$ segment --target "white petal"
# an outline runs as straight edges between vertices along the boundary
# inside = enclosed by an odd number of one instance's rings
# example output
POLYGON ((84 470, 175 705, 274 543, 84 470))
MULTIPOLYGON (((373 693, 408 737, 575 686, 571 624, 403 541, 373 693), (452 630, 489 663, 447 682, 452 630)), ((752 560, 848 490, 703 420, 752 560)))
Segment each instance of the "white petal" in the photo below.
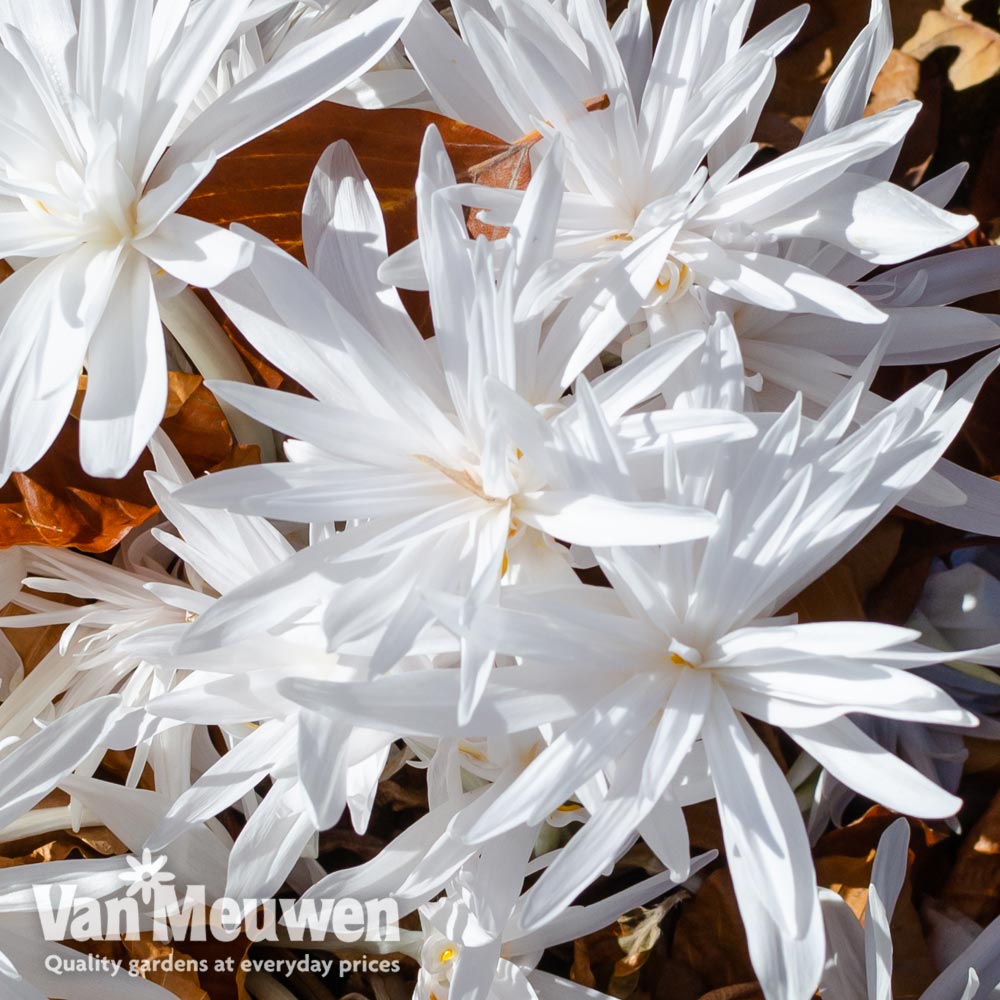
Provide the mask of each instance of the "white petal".
POLYGON ((815 759, 847 786, 895 811, 924 818, 945 818, 955 815, 961 807, 961 799, 947 792, 892 754, 865 734, 847 718, 840 718, 813 728, 789 730, 790 735, 815 759))
POLYGON ((564 490, 548 491, 523 494, 517 509, 518 517, 524 522, 564 541, 587 546, 646 545, 667 544, 711 535, 717 522, 714 515, 698 508, 686 508, 668 504, 620 501, 607 497, 564 490))
POLYGON ((236 233, 188 216, 174 214, 163 220, 151 234, 135 242, 133 246, 170 274, 188 284, 198 287, 213 287, 249 264, 253 248, 251 243, 236 233))
POLYGON ((16 747, 0 763, 0 828, 4 828, 30 809, 54 788, 64 776, 79 764, 102 743, 110 732, 121 706, 119 696, 106 696, 84 704, 51 723, 16 747))
POLYGON ((167 393, 165 342, 147 262, 137 254, 130 254, 126 259, 105 311, 88 347, 87 362, 88 383, 80 420, 81 460, 86 471, 95 476, 122 477, 133 466, 164 415, 167 393))

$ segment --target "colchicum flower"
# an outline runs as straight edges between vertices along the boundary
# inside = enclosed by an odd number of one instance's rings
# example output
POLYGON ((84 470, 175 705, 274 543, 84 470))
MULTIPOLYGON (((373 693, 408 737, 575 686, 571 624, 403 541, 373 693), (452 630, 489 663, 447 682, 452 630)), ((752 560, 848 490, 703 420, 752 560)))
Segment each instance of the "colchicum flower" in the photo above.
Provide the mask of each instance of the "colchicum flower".
MULTIPOLYGON (((871 264, 897 263, 965 236, 976 223, 971 216, 955 216, 878 176, 880 158, 897 150, 919 107, 911 102, 861 120, 870 84, 887 53, 884 7, 876 1, 872 52, 853 53, 850 87, 843 78, 827 91, 800 146, 754 169, 752 134, 774 79, 774 60, 800 29, 807 8, 797 8, 744 43, 743 38, 754 3, 743 0, 687 0, 671 4, 654 53, 646 4, 633 0, 612 30, 596 0, 574 3, 566 16, 554 5, 509 0, 474 7, 455 5, 466 44, 448 34, 444 22, 423 10, 403 36, 411 58, 439 105, 454 116, 512 139, 538 129, 544 140, 559 135, 567 150, 566 192, 559 215, 556 254, 576 260, 605 256, 654 231, 664 237, 663 267, 646 303, 646 318, 653 338, 703 323, 716 296, 732 307, 745 303, 788 313, 806 313, 863 323, 880 323, 886 315, 837 276, 826 277, 822 257, 846 253, 871 264), (807 260, 799 261, 782 250, 799 240, 808 248, 807 260), (607 97, 596 110, 588 102, 607 97)), ((463 192, 467 203, 489 209, 483 220, 506 226, 524 197, 520 192, 474 185, 463 192)))
MULTIPOLYGON (((250 247, 245 239, 176 211, 222 156, 326 96, 375 62, 396 40, 416 0, 382 0, 348 20, 315 34, 235 85, 177 134, 186 112, 231 39, 250 0, 215 3, 83 0, 77 14, 68 0, 41 0, 31 5, 9 0, 0 7, 0 70, 9 99, 0 115, 4 146, 0 161, 0 254, 18 266, 0 290, 0 481, 31 466, 50 446, 71 408, 82 367, 88 381, 80 418, 81 457, 85 470, 96 476, 122 476, 133 465, 163 415, 166 401, 166 349, 160 311, 184 285, 213 286, 246 263, 250 247)), ((174 310, 167 323, 191 357, 233 372, 232 350, 221 337, 206 346, 174 310)))
MULTIPOLYGON (((963 166, 947 171, 911 193, 887 180, 919 105, 913 102, 862 118, 874 80, 893 47, 888 5, 873 0, 870 19, 830 78, 799 146, 756 167, 752 134, 775 77, 774 59, 795 36, 807 11, 800 7, 744 42, 753 2, 688 0, 671 5, 654 53, 646 3, 634 0, 610 29, 595 0, 559 8, 518 0, 455 8, 464 42, 432 11, 422 7, 404 34, 407 51, 442 111, 508 138, 539 136, 533 155, 558 136, 567 150, 566 186, 557 229, 556 255, 574 261, 598 261, 652 232, 661 235, 666 253, 658 280, 617 345, 626 358, 668 337, 707 325, 720 309, 729 313, 752 391, 745 404, 757 410, 783 410, 796 391, 822 409, 882 338, 886 364, 940 363, 1000 343, 997 318, 954 306, 955 300, 1000 287, 997 247, 983 247, 902 263, 967 235, 976 220, 943 210, 964 176, 963 166)), ((997 533, 997 489, 991 481, 943 461, 946 492, 916 491, 906 505, 922 515, 967 530, 997 533)), ((461 184, 454 196, 485 209, 482 220, 507 225, 524 195, 519 191, 461 184)), ((410 287, 420 287, 419 263, 409 249, 391 259, 384 275, 410 287)), ((860 411, 868 414, 886 402, 872 393, 860 411)))
MULTIPOLYGON (((315 398, 231 384, 212 384, 220 397, 292 438, 284 447, 290 461, 228 471, 194 482, 181 493, 185 501, 313 524, 365 520, 364 526, 320 539, 287 567, 230 596, 225 609, 203 619, 189 637, 237 617, 260 628, 261 618, 247 616, 248 600, 273 604, 276 584, 293 578, 293 590, 326 571, 349 573, 351 559, 393 554, 368 590, 371 607, 384 607, 389 628, 380 659, 388 665, 434 617, 421 592, 433 589, 456 593, 473 606, 494 599, 506 574, 572 579, 568 551, 552 539, 582 545, 659 544, 706 536, 715 520, 692 504, 672 505, 651 491, 660 464, 648 455, 672 440, 696 442, 746 436, 753 428, 739 414, 691 409, 663 415, 650 433, 646 416, 625 416, 700 344, 703 334, 680 337, 597 381, 582 397, 564 393, 623 323, 622 303, 640 301, 655 256, 643 242, 610 265, 572 305, 544 325, 544 274, 561 184, 557 149, 533 178, 524 210, 501 245, 465 240, 462 212, 441 192, 455 180, 437 134, 430 129, 424 146, 419 187, 422 240, 430 281, 435 337, 425 343, 392 292, 380 292, 375 273, 385 239, 372 193, 346 145, 333 146, 321 162, 307 197, 304 236, 311 272, 270 244, 258 240, 254 262, 213 291, 253 344, 311 391, 315 398), (594 467, 600 461, 613 463, 617 493, 609 490, 594 467), (614 442, 618 421, 640 441, 614 442), (383 590, 385 576, 405 583, 405 590, 383 590), (350 240, 337 223, 359 234, 350 240)), ((483 690, 492 662, 492 649, 464 642, 460 712, 467 718, 483 690)), ((327 617, 331 643, 336 642, 334 621, 327 617)))
MULTIPOLYGON (((0 872, 0 992, 20 1000, 165 999, 165 988, 130 975, 56 974, 48 961, 80 955, 39 933, 41 890, 139 903, 140 932, 195 888, 276 934, 253 945, 331 952, 330 996, 352 991, 369 966, 344 975, 344 956, 407 958, 414 1000, 608 1000, 548 950, 612 928, 636 973, 667 909, 706 889, 681 924, 730 877, 762 995, 778 1000, 892 1000, 891 916, 907 874, 908 819, 889 820, 875 855, 863 928, 839 896, 818 887, 811 846, 866 800, 957 832, 976 821, 964 734, 1000 735, 1000 565, 988 542, 972 537, 941 548, 919 603, 884 621, 815 621, 815 595, 869 558, 864 537, 897 505, 968 532, 1000 534, 1000 485, 943 459, 1000 353, 976 357, 951 381, 938 371, 892 401, 872 389, 880 366, 954 362, 1000 345, 999 321, 961 303, 1000 286, 1000 247, 951 248, 977 223, 947 209, 964 176, 957 166, 909 190, 890 182, 917 104, 866 113, 876 77, 892 50, 890 14, 881 0, 829 79, 797 147, 760 156, 753 139, 782 54, 804 23, 801 7, 747 38, 754 0, 670 0, 657 43, 645 0, 628 0, 612 25, 600 0, 0 0, 0 253, 12 270, 0 286, 0 482, 44 457, 73 410, 86 474, 124 477, 147 446, 155 468, 144 475, 158 513, 104 557, 32 544, 1 552, 0 743, 0 840, 7 845, 98 828, 130 856, 19 866, 0 872), (301 262, 250 228, 222 229, 182 213, 218 159, 324 99, 363 109, 325 108, 331 136, 304 195, 301 262), (158 424, 164 415, 168 367, 204 375, 237 442, 261 445, 261 462, 199 477, 158 424), (334 900, 397 904, 399 941, 303 935, 334 900), (417 240, 385 226, 376 192, 335 123, 343 120, 398 211, 414 200, 417 240), (423 135, 419 163, 401 163, 390 129, 410 119, 423 135), (690 808, 717 810, 725 856, 705 847, 690 808), (622 913, 660 898, 635 940, 622 913), (428 293, 429 322, 414 322, 404 290, 428 293), (188 286, 206 287, 233 326, 226 330, 188 286), (496 135, 511 148, 469 167, 496 135)), ((988 1000, 1000 979, 997 920, 984 928, 914 880, 936 978, 921 1000, 988 1000)), ((0 499, 0 530, 24 515, 45 535, 46 486, 19 474, 0 499)), ((255 187, 249 148, 246 190, 262 227, 288 214, 255 187)), ((259 1000, 290 996, 291 985, 252 971, 241 988, 259 1000)), ((900 556, 928 529, 909 521, 900 556)), ((875 809, 849 835, 883 827, 875 809)))
MULTIPOLYGON (((848 432, 865 383, 857 377, 819 422, 805 420, 795 405, 762 421, 762 437, 718 446, 711 455, 683 453, 665 462, 667 500, 703 504, 719 517, 719 528, 709 539, 666 547, 595 549, 595 555, 614 588, 518 586, 503 591, 500 606, 481 606, 467 625, 444 598, 436 603, 445 621, 480 645, 518 656, 521 666, 500 668, 484 696, 481 720, 530 696, 534 714, 547 711, 556 736, 463 835, 473 844, 546 816, 600 773, 608 791, 589 811, 593 814, 528 892, 522 920, 528 928, 557 914, 640 834, 677 877, 684 878, 688 850, 680 804, 715 796, 754 966, 767 997, 808 996, 818 981, 823 956, 822 929, 808 840, 791 788, 746 716, 777 725, 837 778, 876 801, 915 815, 951 817, 961 802, 876 744, 845 717, 852 712, 949 724, 975 723, 948 695, 906 669, 941 661, 947 654, 914 644, 918 632, 875 623, 796 624, 794 616, 775 617, 786 602, 841 556, 928 471, 961 424, 982 381, 1000 359, 994 354, 945 391, 942 373, 917 387, 853 432, 848 432), (503 684, 515 668, 517 683, 503 684)), ((374 726, 449 695, 434 675, 415 674, 348 688, 289 679, 278 688, 294 699, 374 726)))

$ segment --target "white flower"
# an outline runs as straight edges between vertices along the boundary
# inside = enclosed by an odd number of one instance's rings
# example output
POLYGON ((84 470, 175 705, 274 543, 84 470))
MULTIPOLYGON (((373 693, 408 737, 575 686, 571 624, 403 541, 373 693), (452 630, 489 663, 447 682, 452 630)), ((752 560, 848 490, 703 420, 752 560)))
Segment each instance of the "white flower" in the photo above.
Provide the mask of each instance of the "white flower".
MULTIPOLYGON (((14 599, 27 613, 6 617, 8 627, 66 626, 59 641, 13 689, 0 707, 0 731, 7 739, 26 738, 0 766, 0 784, 8 795, 0 820, 11 836, 35 829, 38 823, 51 830, 81 821, 79 808, 54 808, 45 818, 23 814, 70 771, 89 761, 91 774, 106 749, 135 748, 129 779, 136 782, 149 763, 158 789, 173 801, 191 786, 191 748, 199 743, 195 726, 148 715, 148 703, 174 689, 199 662, 173 667, 164 657, 191 622, 221 594, 289 557, 294 549, 275 528, 260 519, 218 511, 184 508, 171 494, 191 475, 165 437, 152 445, 159 471, 147 477, 161 511, 170 518, 180 537, 160 527, 132 536, 113 566, 72 551, 25 547, 17 553, 28 573, 25 590, 14 599), (50 601, 45 593, 68 595, 88 602, 79 606, 50 601), (37 733, 33 719, 56 719, 37 733), (184 568, 167 567, 179 556, 184 568)), ((210 666, 215 670, 225 667, 221 655, 210 666)), ((237 662, 244 653, 237 647, 229 655, 237 662)))
MULTIPOLYGON (((873 5, 878 42, 854 53, 846 71, 826 94, 800 147, 749 170, 756 147, 749 142, 774 78, 774 59, 795 36, 806 13, 799 7, 743 43, 753 4, 744 0, 685 0, 671 4, 654 53, 644 0, 633 0, 612 29, 598 0, 571 3, 565 17, 555 4, 508 0, 455 9, 466 44, 450 35, 444 22, 423 9, 403 36, 411 59, 443 111, 512 139, 537 129, 544 137, 561 136, 567 152, 567 192, 560 211, 556 253, 574 260, 599 258, 655 231, 665 239, 662 269, 645 311, 651 330, 677 333, 710 314, 717 296, 731 308, 743 302, 787 313, 808 313, 876 324, 886 316, 837 275, 825 276, 822 255, 845 252, 871 264, 895 263, 953 241, 969 232, 976 220, 943 212, 928 201, 879 178, 880 165, 897 150, 918 108, 913 102, 861 120, 867 92, 888 50, 884 43, 888 23, 881 0, 873 5), (785 251, 793 242, 802 240, 804 261, 785 251), (607 95, 606 106, 588 110, 593 100, 607 95)), ((488 209, 485 221, 506 225, 523 199, 518 191, 472 186, 461 190, 466 203, 488 209)))
MULTIPOLYGON (((917 673, 949 694, 957 704, 977 717, 976 739, 1000 739, 1000 721, 992 717, 1000 712, 1000 676, 980 663, 999 663, 1000 624, 992 595, 1000 586, 999 582, 969 559, 954 568, 930 573, 920 603, 905 625, 921 632, 923 642, 940 650, 952 660, 917 669, 917 673)), ((968 753, 964 727, 922 724, 918 721, 856 716, 851 720, 871 738, 950 792, 957 792, 968 753)), ((822 770, 814 786, 809 825, 812 836, 819 837, 831 819, 840 826, 845 809, 854 798, 853 790, 822 770)), ((796 777, 805 780, 808 759, 796 766, 796 777)), ((961 554, 970 557, 977 552, 973 549, 961 554)))
MULTIPOLYGON (((604 1000, 606 995, 537 969, 543 950, 600 930, 627 912, 677 887, 667 874, 656 875, 618 893, 588 905, 572 907, 537 929, 527 930, 521 923, 525 898, 520 893, 520 872, 507 870, 500 844, 492 856, 477 858, 458 871, 441 898, 420 908, 421 933, 408 935, 400 948, 420 961, 414 1000, 604 1000)), ((704 855, 696 869, 715 856, 704 855)))
MULTIPOLYGON (((621 326, 657 258, 643 241, 591 278, 589 290, 545 324, 545 276, 561 185, 558 148, 537 173, 509 236, 500 245, 468 241, 460 208, 439 193, 455 179, 435 129, 425 139, 418 190, 424 259, 428 270, 436 336, 424 343, 394 294, 374 277, 385 242, 377 202, 345 143, 332 146, 320 163, 307 198, 304 237, 311 273, 267 242, 258 241, 254 262, 213 292, 257 348, 305 386, 317 399, 232 384, 212 384, 222 398, 292 438, 285 447, 289 462, 233 470, 204 478, 183 489, 184 501, 309 523, 364 520, 367 524, 318 541, 296 559, 298 604, 317 599, 309 578, 350 574, 351 560, 393 556, 368 584, 369 608, 384 607, 389 630, 378 661, 388 667, 434 617, 421 594, 430 589, 456 593, 472 607, 493 598, 513 568, 534 578, 571 578, 567 551, 551 539, 583 545, 666 543, 709 534, 715 521, 692 504, 669 504, 643 488, 659 479, 657 450, 676 438, 678 444, 745 436, 753 430, 739 414, 690 410, 622 424, 627 436, 619 443, 612 429, 704 340, 700 332, 681 337, 599 380, 583 400, 563 393, 621 326), (612 475, 619 492, 611 493, 599 479, 612 475)), ((262 611, 292 567, 246 588, 190 632, 188 648, 211 628, 247 618, 248 598, 262 611)), ((482 692, 492 652, 463 642, 461 715, 468 716, 482 692)), ((356 598, 344 609, 331 602, 326 624, 331 645, 363 585, 360 578, 351 584, 356 598)))
POLYGON ((415 0, 382 0, 348 21, 312 36, 226 92, 177 137, 182 118, 230 40, 246 8, 247 0, 220 3, 84 0, 77 15, 68 0, 40 0, 29 5, 7 0, 0 6, 0 76, 10 97, 0 115, 5 147, 0 166, 0 256, 18 259, 19 268, 0 288, 0 392, 3 398, 0 445, 0 479, 31 466, 48 448, 70 410, 82 366, 89 377, 79 425, 84 469, 97 476, 121 476, 132 466, 163 414, 166 398, 166 359, 158 302, 188 283, 211 287, 246 262, 247 241, 176 211, 223 155, 316 102, 375 61, 394 43, 415 0))
POLYGON ((120 696, 109 695, 95 698, 73 708, 59 706, 63 714, 45 724, 39 732, 28 732, 22 740, 12 737, 5 737, 0 744, 7 753, 0 762, 0 828, 16 839, 16 830, 11 827, 58 785, 64 776, 85 762, 92 760, 92 767, 96 767, 107 747, 119 745, 125 714, 120 696))
MULTIPOLYGON (((299 45, 369 7, 376 0, 314 0, 291 2, 277 0, 258 3, 252 0, 236 37, 221 56, 215 68, 194 100, 184 121, 184 127, 207 107, 239 82, 299 45)), ((413 106, 427 103, 428 99, 421 80, 405 58, 400 44, 396 43, 370 69, 351 80, 329 98, 337 103, 366 108, 382 108, 400 105, 413 106)))
MULTIPOLYGON (((762 438, 722 445, 709 454, 682 454, 665 466, 668 500, 705 503, 719 515, 719 529, 709 540, 659 548, 614 548, 595 552, 614 589, 511 587, 501 595, 502 607, 481 606, 467 627, 444 599, 437 601, 438 612, 479 644, 519 656, 520 665, 496 670, 469 729, 480 734, 514 720, 513 730, 534 728, 543 712, 559 734, 464 834, 471 844, 542 818, 600 773, 609 781, 603 802, 583 800, 593 814, 528 892, 523 921, 530 927, 563 907, 641 834, 666 865, 683 878, 688 847, 680 805, 716 795, 731 869, 756 971, 768 996, 808 997, 816 986, 822 957, 821 926, 806 832, 788 782, 745 718, 746 714, 782 727, 804 750, 855 790, 893 807, 921 815, 952 816, 960 802, 875 744, 845 717, 852 712, 954 724, 973 722, 946 694, 905 669, 941 660, 941 652, 912 645, 917 632, 873 623, 799 625, 773 616, 781 606, 844 553, 927 471, 957 430, 979 385, 999 359, 994 355, 945 392, 941 375, 926 381, 853 433, 848 433, 864 383, 856 379, 818 423, 803 420, 796 406, 762 419, 762 438)), ((444 718, 426 707, 455 690, 437 677, 414 674, 347 690, 307 681, 285 682, 287 696, 357 720, 397 722, 408 706, 416 724, 430 729, 444 718)))

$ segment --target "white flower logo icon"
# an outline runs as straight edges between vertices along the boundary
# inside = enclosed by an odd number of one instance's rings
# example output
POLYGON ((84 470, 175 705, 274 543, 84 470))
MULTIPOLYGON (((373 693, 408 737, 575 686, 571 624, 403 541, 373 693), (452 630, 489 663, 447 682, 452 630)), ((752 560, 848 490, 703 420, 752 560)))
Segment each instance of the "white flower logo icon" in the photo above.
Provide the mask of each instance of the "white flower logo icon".
POLYGON ((143 850, 141 860, 131 856, 126 859, 131 870, 120 874, 119 879, 130 884, 127 893, 129 897, 140 893, 143 904, 149 904, 161 888, 174 880, 174 874, 163 870, 168 859, 166 855, 161 855, 154 861, 149 848, 143 850))

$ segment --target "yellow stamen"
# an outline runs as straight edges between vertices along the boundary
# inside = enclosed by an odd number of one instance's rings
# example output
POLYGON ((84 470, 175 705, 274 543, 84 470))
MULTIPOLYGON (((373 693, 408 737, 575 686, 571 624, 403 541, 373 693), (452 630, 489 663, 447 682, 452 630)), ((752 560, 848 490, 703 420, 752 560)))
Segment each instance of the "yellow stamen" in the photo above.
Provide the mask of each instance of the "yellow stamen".
POLYGON ((676 653, 670 653, 670 662, 677 666, 693 668, 693 664, 676 653))
POLYGON ((429 456, 420 454, 413 456, 419 461, 433 468, 460 486, 468 490, 482 499, 488 501, 492 501, 496 498, 489 497, 485 494, 480 483, 476 482, 467 471, 460 471, 448 468, 429 456))
POLYGON ((464 741, 459 744, 460 751, 465 754, 465 755, 481 762, 486 762, 487 758, 484 754, 474 748, 464 741))
POLYGON ((455 950, 450 947, 443 950, 438 958, 441 963, 445 963, 452 960, 455 955, 455 950))
MULTIPOLYGON (((688 279, 689 269, 687 265, 682 263, 678 275, 679 285, 683 286, 688 279)), ((671 286, 671 282, 668 277, 666 281, 658 279, 656 282, 656 287, 659 291, 664 292, 668 291, 671 286)))
POLYGON ((579 803, 567 802, 557 807, 556 811, 566 813, 578 811, 582 807, 579 803))

